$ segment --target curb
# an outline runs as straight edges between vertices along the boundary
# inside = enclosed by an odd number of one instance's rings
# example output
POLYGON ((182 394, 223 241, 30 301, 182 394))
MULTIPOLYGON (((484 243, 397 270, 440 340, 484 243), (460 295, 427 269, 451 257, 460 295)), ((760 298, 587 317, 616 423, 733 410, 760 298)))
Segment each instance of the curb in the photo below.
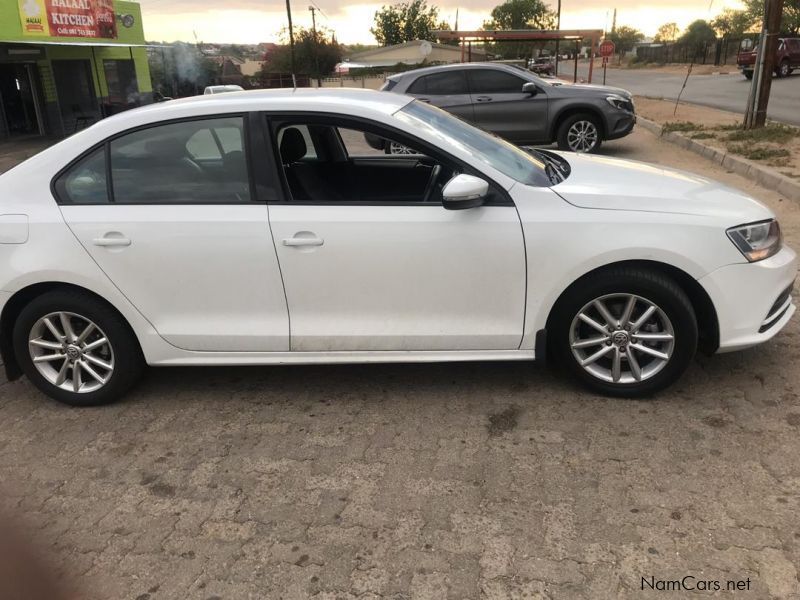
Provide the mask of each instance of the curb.
POLYGON ((718 164, 731 171, 756 182, 766 188, 777 192, 791 200, 800 201, 800 182, 790 178, 773 169, 736 155, 730 154, 723 150, 709 146, 675 132, 664 133, 661 125, 637 115, 637 124, 664 140, 702 156, 718 164))

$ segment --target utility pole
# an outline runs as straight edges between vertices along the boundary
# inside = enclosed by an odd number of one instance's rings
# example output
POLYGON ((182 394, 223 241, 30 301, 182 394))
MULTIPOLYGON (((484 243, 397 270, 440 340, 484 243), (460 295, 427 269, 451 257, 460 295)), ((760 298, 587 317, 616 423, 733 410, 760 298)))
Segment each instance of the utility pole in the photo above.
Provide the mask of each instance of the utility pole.
MULTIPOLYGON (((557 38, 556 41, 555 56, 555 76, 558 77, 559 55, 559 45, 560 39, 557 38)), ((561 0, 558 0, 557 7, 557 28, 560 36, 560 28, 561 6, 561 0)))
POLYGON ((618 9, 614 8, 612 22, 611 33, 615 33, 616 31, 617 10, 618 9))
POLYGON ((766 122, 767 112, 773 74, 775 67, 775 59, 778 46, 783 6, 783 0, 766 0, 764 24, 765 32, 765 37, 763 45, 763 59, 757 95, 754 118, 752 126, 758 128, 764 126, 766 122))
POLYGON ((312 29, 314 40, 314 51, 315 65, 317 76, 318 87, 321 87, 321 77, 319 65, 319 43, 317 35, 315 16, 315 11, 317 10, 315 6, 310 6, 307 8, 311 11, 312 17, 312 29))
POLYGON ((286 5, 288 21, 290 48, 290 67, 293 86, 295 89, 297 85, 296 81, 295 66, 294 41, 290 0, 286 0, 286 5))

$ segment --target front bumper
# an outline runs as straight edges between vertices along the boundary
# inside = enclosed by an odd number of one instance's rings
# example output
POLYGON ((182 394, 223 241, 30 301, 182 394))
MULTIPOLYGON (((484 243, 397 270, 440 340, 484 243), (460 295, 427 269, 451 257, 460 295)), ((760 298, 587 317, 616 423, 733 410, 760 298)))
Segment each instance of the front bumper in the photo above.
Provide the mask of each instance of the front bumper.
POLYGON ((778 254, 759 262, 734 264, 719 268, 699 280, 713 302, 717 313, 719 329, 719 353, 743 349, 765 342, 777 334, 788 322, 796 310, 791 294, 791 288, 797 274, 797 254, 785 245, 778 254))
POLYGON ((607 133, 604 139, 609 140, 617 139, 627 135, 632 131, 636 122, 636 116, 634 112, 618 111, 613 114, 608 116, 607 123, 607 133))

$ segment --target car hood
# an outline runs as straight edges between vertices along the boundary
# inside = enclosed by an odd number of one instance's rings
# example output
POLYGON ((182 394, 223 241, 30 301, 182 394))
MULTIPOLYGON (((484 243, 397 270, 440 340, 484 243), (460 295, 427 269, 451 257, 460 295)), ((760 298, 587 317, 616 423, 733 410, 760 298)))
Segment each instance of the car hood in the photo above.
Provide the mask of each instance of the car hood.
POLYGON ((704 177, 683 171, 668 169, 642 162, 592 155, 565 153, 557 153, 567 160, 571 168, 570 174, 565 181, 551 188, 571 205, 589 209, 623 210, 696 215, 720 218, 732 225, 775 217, 773 213, 761 203, 741 192, 704 177))
POLYGON ((581 84, 564 82, 557 83, 552 86, 559 91, 560 95, 579 96, 589 94, 601 96, 606 96, 611 94, 615 94, 630 99, 632 96, 631 92, 624 89, 608 86, 592 84, 581 84))

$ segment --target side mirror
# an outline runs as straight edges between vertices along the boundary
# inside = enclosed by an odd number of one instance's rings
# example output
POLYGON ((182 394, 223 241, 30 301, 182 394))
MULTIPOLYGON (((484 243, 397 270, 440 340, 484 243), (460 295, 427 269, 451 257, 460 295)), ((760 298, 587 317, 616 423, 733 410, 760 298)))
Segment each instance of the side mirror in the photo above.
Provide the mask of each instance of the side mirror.
POLYGON ((363 133, 365 140, 370 147, 377 150, 384 150, 386 145, 386 140, 379 136, 366 132, 363 133))
POLYGON ((442 191, 444 209, 453 210, 458 210, 474 208, 482 205, 489 190, 489 185, 487 181, 471 175, 465 174, 458 174, 447 182, 442 191))
POLYGON ((538 94, 539 90, 537 86, 534 82, 528 82, 523 84, 522 88, 522 92, 531 95, 529 96, 534 96, 538 94))

